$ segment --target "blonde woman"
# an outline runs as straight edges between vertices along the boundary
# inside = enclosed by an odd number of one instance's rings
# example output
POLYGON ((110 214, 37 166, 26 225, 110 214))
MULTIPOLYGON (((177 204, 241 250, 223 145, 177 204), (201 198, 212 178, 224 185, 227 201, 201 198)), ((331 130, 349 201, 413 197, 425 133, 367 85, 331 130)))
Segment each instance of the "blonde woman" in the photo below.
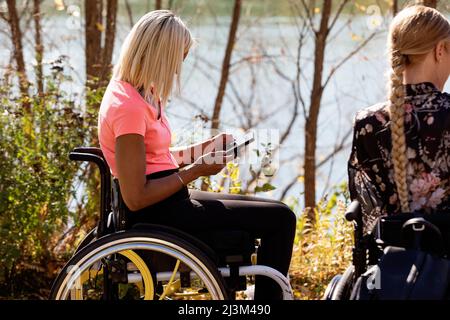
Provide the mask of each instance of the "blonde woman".
POLYGON ((389 100, 360 111, 355 118, 353 145, 349 163, 349 184, 352 200, 358 199, 362 206, 365 233, 370 232, 376 218, 382 215, 404 212, 437 212, 450 210, 450 95, 442 91, 450 73, 450 22, 436 10, 425 6, 415 5, 404 9, 393 19, 388 38, 388 55, 390 67, 389 100))
MULTIPOLYGON (((98 123, 100 145, 114 177, 118 179, 122 196, 124 200, 130 224, 145 222, 171 226, 200 237, 205 230, 211 231, 229 229, 246 231, 256 238, 261 238, 261 246, 258 252, 258 262, 275 268, 284 274, 288 272, 292 250, 296 221, 295 215, 287 206, 280 202, 245 196, 219 194, 188 190, 187 184, 199 177, 218 174, 230 159, 223 150, 225 145, 232 140, 231 136, 222 134, 198 144, 174 150, 169 149, 171 141, 171 130, 165 114, 165 108, 174 84, 179 84, 183 60, 187 57, 192 44, 191 34, 181 20, 170 11, 161 10, 151 12, 142 17, 132 29, 123 45, 120 57, 101 104, 98 123), (189 169, 178 170, 188 164, 193 164, 189 169)), ((256 279, 255 299, 281 299, 281 292, 275 283, 265 278, 256 279)))

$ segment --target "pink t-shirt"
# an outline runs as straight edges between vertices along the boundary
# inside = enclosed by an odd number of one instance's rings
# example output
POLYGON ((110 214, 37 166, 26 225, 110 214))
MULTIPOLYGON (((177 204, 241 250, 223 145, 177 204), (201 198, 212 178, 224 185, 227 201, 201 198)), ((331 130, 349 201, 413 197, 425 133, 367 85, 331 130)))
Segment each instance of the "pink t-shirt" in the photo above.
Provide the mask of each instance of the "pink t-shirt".
POLYGON ((126 82, 113 79, 109 84, 103 97, 99 113, 98 122, 98 133, 100 146, 113 175, 118 178, 115 160, 115 141, 117 137, 127 134, 138 134, 144 137, 146 156, 146 175, 160 171, 178 168, 178 164, 169 150, 171 142, 171 133, 168 121, 163 112, 163 108, 161 108, 161 117, 159 120, 157 110, 148 103, 145 100, 133 86, 126 82))

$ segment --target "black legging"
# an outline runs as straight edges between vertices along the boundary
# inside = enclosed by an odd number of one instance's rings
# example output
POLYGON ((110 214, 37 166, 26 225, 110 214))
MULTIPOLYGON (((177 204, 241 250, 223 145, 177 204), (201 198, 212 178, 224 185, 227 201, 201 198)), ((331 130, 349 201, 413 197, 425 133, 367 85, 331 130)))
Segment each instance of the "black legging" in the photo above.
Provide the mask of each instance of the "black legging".
MULTIPOLYGON (((238 229, 249 233, 256 238, 261 239, 261 245, 258 251, 258 264, 270 266, 287 276, 291 258, 296 225, 296 217, 289 207, 281 202, 272 200, 248 196, 224 194, 190 190, 185 188, 161 202, 136 212, 129 212, 128 218, 131 225, 138 223, 150 223, 170 226, 181 230, 193 235, 215 230, 221 230, 229 228, 238 229)), ((282 298, 281 291, 276 283, 267 277, 256 276, 255 299, 275 300, 282 298)), ((173 173, 173 171, 166 171, 148 176, 149 179, 162 177, 173 173)))

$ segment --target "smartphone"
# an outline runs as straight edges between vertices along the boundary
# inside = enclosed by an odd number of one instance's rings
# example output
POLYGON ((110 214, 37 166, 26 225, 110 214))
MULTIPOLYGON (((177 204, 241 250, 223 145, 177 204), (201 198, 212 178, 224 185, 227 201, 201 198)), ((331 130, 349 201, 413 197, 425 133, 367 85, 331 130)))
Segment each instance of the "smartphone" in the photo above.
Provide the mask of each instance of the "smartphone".
POLYGON ((251 143, 255 140, 253 132, 248 132, 242 137, 244 138, 237 139, 227 147, 226 152, 228 154, 233 154, 235 159, 236 158, 237 158, 241 150, 251 143))

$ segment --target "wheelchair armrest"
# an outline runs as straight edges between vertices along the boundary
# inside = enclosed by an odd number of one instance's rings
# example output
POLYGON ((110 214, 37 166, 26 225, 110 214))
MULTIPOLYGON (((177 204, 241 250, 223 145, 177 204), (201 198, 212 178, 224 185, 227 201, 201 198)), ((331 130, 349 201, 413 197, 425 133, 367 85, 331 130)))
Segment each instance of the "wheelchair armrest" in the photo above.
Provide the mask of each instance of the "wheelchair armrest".
POLYGON ((73 149, 72 152, 78 153, 89 154, 93 154, 98 156, 102 158, 105 158, 101 149, 96 147, 77 147, 73 149))
POLYGON ((70 152, 69 155, 69 159, 75 161, 84 161, 91 162, 96 164, 100 170, 101 174, 107 177, 110 175, 108 166, 103 158, 99 156, 94 154, 88 153, 70 152))
POLYGON ((361 213, 361 207, 360 203, 356 200, 354 200, 347 208, 346 212, 345 213, 345 219, 348 221, 355 221, 360 217, 361 213))

